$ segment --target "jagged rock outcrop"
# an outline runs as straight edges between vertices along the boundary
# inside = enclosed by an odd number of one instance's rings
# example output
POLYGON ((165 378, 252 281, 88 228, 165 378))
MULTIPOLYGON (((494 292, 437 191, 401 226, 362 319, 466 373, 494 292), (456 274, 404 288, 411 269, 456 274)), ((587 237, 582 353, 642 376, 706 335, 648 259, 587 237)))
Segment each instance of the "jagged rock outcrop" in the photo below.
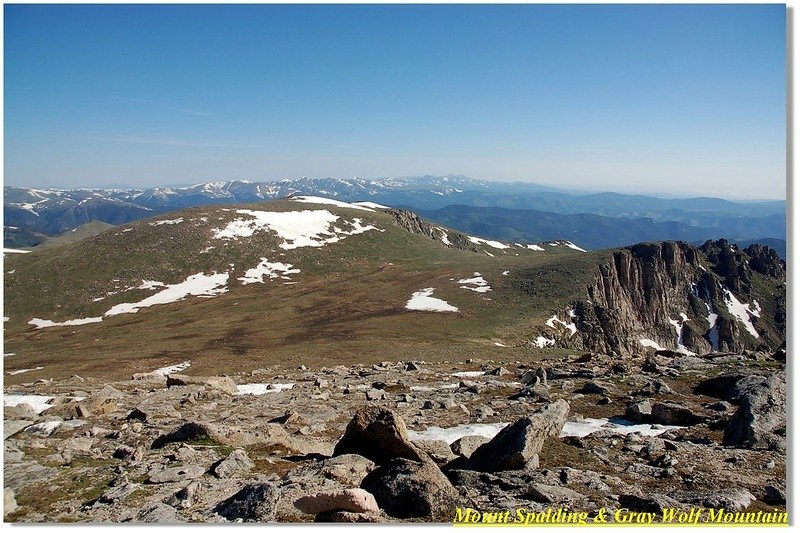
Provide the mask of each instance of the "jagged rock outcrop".
POLYGON ((400 209, 391 209, 389 212, 398 226, 412 233, 426 236, 448 247, 475 252, 479 252, 476 246, 470 242, 465 234, 446 228, 434 225, 421 218, 411 211, 400 209))
MULTIPOLYGON (((698 249, 684 242, 641 243, 612 253, 608 260, 599 267, 594 281, 587 289, 587 299, 576 303, 568 311, 572 324, 553 335, 557 346, 608 353, 634 354, 660 348, 681 352, 706 353, 714 351, 740 351, 747 348, 776 349, 785 338, 785 265, 772 250, 760 245, 749 246, 750 256, 722 239, 707 242, 698 249)), ((559 319, 554 325, 563 324, 559 319)))

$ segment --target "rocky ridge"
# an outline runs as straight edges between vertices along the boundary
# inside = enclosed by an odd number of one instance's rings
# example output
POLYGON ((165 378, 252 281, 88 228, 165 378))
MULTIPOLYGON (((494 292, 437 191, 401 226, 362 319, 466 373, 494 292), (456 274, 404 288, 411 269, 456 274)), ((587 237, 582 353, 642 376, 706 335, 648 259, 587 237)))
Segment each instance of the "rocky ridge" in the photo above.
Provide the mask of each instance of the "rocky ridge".
POLYGON ((681 354, 613 357, 586 352, 544 361, 539 365, 492 361, 430 364, 417 362, 293 369, 265 368, 238 375, 182 378, 143 374, 136 379, 110 382, 76 376, 63 380, 34 382, 7 389, 4 423, 6 521, 218 522, 319 521, 341 522, 452 521, 456 505, 491 511, 523 506, 535 511, 558 505, 592 512, 601 507, 651 508, 660 506, 766 510, 785 507, 785 366, 764 352, 746 352, 705 356, 681 354), (262 395, 239 395, 242 383, 272 383, 262 395))

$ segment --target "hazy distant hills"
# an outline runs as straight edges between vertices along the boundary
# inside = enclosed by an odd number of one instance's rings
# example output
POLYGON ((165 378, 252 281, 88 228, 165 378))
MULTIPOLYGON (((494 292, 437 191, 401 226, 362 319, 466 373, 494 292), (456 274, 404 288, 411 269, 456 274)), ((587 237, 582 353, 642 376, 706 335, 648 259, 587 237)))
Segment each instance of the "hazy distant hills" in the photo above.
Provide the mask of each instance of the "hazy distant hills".
POLYGON ((776 215, 761 217, 736 217, 733 222, 713 227, 699 227, 676 221, 657 221, 651 218, 616 218, 591 214, 563 214, 533 210, 454 205, 435 210, 417 210, 420 215, 437 223, 469 233, 495 239, 517 242, 535 242, 565 238, 586 249, 604 249, 651 241, 680 240, 701 244, 705 240, 725 236, 745 247, 756 242, 771 246, 785 258, 785 240, 772 238, 737 240, 738 235, 779 235, 784 228, 775 218, 784 219, 776 215))
POLYGON ((786 206, 784 201, 736 202, 714 198, 667 199, 649 196, 608 193, 581 194, 528 183, 504 183, 450 175, 376 179, 303 178, 270 182, 233 181, 201 184, 184 187, 157 187, 146 189, 77 189, 65 190, 4 187, 5 246, 31 246, 93 220, 118 225, 181 209, 209 205, 261 202, 299 194, 315 195, 349 201, 365 200, 424 212, 427 217, 485 237, 528 240, 570 239, 584 247, 593 248, 626 245, 646 240, 677 239, 693 241, 722 237, 737 241, 772 239, 785 240, 786 206))

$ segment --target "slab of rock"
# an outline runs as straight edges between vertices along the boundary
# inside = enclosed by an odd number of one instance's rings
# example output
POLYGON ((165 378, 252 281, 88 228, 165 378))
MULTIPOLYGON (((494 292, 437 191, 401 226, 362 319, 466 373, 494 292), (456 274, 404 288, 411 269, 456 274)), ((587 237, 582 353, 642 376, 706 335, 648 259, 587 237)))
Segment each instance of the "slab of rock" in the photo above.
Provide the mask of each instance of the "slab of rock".
POLYGON ((786 426, 786 385, 784 373, 775 373, 747 391, 742 398, 741 405, 730 419, 725 429, 723 439, 723 445, 755 449, 763 449, 784 450, 786 446, 785 432, 786 426))
POLYGON ((32 425, 32 422, 27 420, 3 420, 4 428, 3 432, 4 436, 4 440, 8 439, 32 425))
POLYGON ((280 497, 280 489, 272 483, 257 483, 248 485, 229 498, 217 504, 214 508, 214 512, 230 521, 259 522, 274 522, 277 508, 280 497))
POLYGON ((455 507, 458 503, 460 496, 447 478, 433 462, 418 462, 400 458, 393 460, 371 472, 361 483, 361 487, 374 495, 378 505, 390 515, 399 518, 407 518, 420 517, 436 521, 451 521, 455 507))
POLYGON ((477 448, 471 456, 467 468, 480 471, 491 472, 531 468, 537 468, 539 463, 539 456, 544 440, 548 437, 558 437, 566 421, 569 411, 569 404, 564 400, 560 399, 528 417, 523 417, 502 430, 490 441, 477 448))
POLYGON ((679 404, 671 402, 657 402, 652 405, 651 420, 653 423, 666 425, 690 426, 709 421, 708 418, 694 412, 689 408, 679 404))
POLYGON ((357 488, 350 488, 337 491, 322 492, 300 498, 294 502, 295 507, 307 514, 311 514, 316 515, 320 513, 339 511, 343 511, 355 513, 372 512, 379 513, 379 508, 374 496, 369 492, 363 489, 357 488))
POLYGON ((22 403, 15 406, 8 406, 4 407, 4 420, 30 420, 28 421, 36 420, 39 416, 33 408, 28 403, 22 403))
POLYGON ((17 509, 18 505, 15 499, 15 495, 13 489, 9 488, 4 488, 4 503, 3 507, 4 517, 13 512, 17 509))
POLYGON ((432 460, 438 464, 444 464, 457 458, 449 445, 445 441, 439 440, 423 440, 421 441, 414 441, 414 445, 429 456, 432 460))
POLYGON ((525 496, 536 502, 551 504, 560 504, 572 508, 587 504, 588 498, 582 494, 574 490, 564 487, 554 486, 537 483, 532 483, 527 488, 525 496))
POLYGON ((320 513, 315 518, 315 522, 320 523, 381 523, 386 521, 381 513, 355 513, 344 511, 331 511, 333 512, 320 513))
POLYGON ((189 466, 184 466, 167 468, 150 475, 148 482, 155 484, 178 482, 195 479, 201 477, 206 471, 205 467, 191 465, 189 466))
POLYGON ((624 494, 619 496, 619 503, 620 507, 629 509, 636 512, 645 512, 656 513, 661 516, 664 509, 678 509, 683 506, 677 501, 669 497, 659 494, 651 494, 644 496, 640 496, 629 494, 624 494))
POLYGON ((144 510, 139 514, 137 521, 147 523, 154 523, 158 524, 171 523, 179 523, 184 522, 177 513, 175 508, 172 507, 163 503, 159 503, 158 505, 144 510))
POLYGON ((333 456, 353 453, 361 455, 379 464, 385 463, 396 458, 405 458, 420 462, 428 458, 409 441, 405 422, 398 414, 387 408, 370 406, 359 409, 348 425, 342 438, 335 446, 333 456))
POLYGON ((775 485, 767 485, 765 489, 763 501, 768 504, 773 505, 786 505, 786 493, 785 489, 775 485))
POLYGON ((213 390, 217 390, 229 394, 233 395, 237 393, 237 388, 235 382, 230 378, 226 376, 201 377, 193 376, 189 376, 181 374, 169 374, 166 381, 167 387, 193 385, 202 385, 213 390))
POLYGON ((224 459, 212 467, 212 474, 216 477, 222 479, 231 477, 237 473, 250 471, 255 466, 248 456, 245 450, 238 449, 233 451, 224 459))

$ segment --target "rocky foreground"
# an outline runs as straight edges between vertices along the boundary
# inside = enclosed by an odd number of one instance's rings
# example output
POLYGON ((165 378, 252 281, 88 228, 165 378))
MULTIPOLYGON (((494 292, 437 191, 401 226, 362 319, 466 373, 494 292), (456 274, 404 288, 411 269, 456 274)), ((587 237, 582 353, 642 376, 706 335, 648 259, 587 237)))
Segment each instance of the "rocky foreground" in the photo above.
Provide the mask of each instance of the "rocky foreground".
POLYGON ((720 507, 732 511, 785 509, 786 419, 785 354, 742 353, 695 356, 663 351, 643 357, 625 358, 586 354, 528 365, 517 362, 470 361, 454 364, 398 363, 285 371, 262 369, 235 376, 200 377, 181 374, 139 374, 130 380, 107 383, 77 376, 58 381, 42 380, 5 390, 5 520, 24 522, 175 522, 352 521, 356 522, 453 521, 457 506, 495 512, 523 507, 534 511, 557 507, 591 513, 603 507, 658 512, 664 508, 720 507))

